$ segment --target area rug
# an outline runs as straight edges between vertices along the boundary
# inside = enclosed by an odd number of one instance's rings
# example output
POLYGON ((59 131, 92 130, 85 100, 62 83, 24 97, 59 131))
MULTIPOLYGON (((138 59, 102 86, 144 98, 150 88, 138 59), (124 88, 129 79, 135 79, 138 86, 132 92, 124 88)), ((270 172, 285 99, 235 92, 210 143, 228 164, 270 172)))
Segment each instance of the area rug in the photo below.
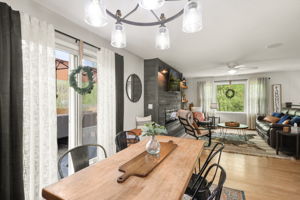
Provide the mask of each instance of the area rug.
MULTIPOLYGON (((224 186, 222 191, 221 198, 219 199, 224 200, 246 200, 244 191, 230 188, 225 187, 224 186)), ((214 185, 213 185, 210 190, 213 190, 214 189, 214 185)))
MULTIPOLYGON (((280 158, 287 159, 294 159, 292 156, 284 154, 285 153, 280 152, 279 155, 276 155, 276 150, 271 147, 261 138, 256 131, 251 130, 247 130, 245 131, 245 135, 243 135, 234 129, 228 129, 226 133, 227 134, 221 134, 220 130, 218 129, 217 129, 213 131, 212 138, 212 144, 210 147, 206 147, 206 149, 210 149, 212 148, 214 143, 219 142, 223 143, 225 145, 224 152, 244 154, 249 155, 260 156, 280 158)), ((191 136, 186 134, 181 137, 190 138, 194 138, 191 136)), ((208 140, 207 136, 200 139, 208 140)))
MULTIPOLYGON (((223 187, 220 200, 246 200, 244 191, 230 188, 226 187, 223 187)), ((187 195, 184 195, 182 199, 183 200, 191 200, 191 197, 187 195)), ((215 189, 216 185, 212 185, 210 189, 212 192, 215 189)))

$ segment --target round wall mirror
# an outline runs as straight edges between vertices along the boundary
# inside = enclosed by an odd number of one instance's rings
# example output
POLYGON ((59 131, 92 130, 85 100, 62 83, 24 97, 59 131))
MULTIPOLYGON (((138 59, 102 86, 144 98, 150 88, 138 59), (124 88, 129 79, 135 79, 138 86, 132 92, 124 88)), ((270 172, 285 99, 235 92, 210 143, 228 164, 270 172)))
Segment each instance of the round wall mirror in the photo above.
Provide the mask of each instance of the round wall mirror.
POLYGON ((134 102, 138 102, 142 94, 142 84, 140 79, 137 74, 132 74, 127 78, 126 85, 126 92, 128 97, 130 101, 134 102))

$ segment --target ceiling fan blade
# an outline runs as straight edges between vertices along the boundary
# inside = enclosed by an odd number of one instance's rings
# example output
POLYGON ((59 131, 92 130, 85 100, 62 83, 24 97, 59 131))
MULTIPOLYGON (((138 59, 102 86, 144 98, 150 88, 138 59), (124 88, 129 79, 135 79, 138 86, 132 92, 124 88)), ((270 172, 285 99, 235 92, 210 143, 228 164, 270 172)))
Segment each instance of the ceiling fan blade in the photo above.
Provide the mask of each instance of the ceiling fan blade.
POLYGON ((253 67, 249 66, 238 67, 238 66, 234 69, 258 69, 258 67, 254 67, 253 65, 253 67))

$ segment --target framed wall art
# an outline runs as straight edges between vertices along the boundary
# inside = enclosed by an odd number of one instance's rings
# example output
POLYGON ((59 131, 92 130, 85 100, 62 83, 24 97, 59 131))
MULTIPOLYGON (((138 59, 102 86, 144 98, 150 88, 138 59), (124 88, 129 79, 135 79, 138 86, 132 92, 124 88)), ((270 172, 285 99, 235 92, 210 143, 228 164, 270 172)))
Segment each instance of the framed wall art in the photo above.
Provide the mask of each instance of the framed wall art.
POLYGON ((272 90, 273 106, 273 111, 276 112, 281 112, 282 100, 282 93, 281 84, 276 84, 272 85, 272 90))

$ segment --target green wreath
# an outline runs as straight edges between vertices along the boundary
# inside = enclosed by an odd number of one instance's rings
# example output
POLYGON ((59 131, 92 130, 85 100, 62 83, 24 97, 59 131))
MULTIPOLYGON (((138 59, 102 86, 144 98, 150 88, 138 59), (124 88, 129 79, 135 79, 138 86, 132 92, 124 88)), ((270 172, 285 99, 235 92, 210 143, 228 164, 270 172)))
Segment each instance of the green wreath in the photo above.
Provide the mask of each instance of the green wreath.
POLYGON ((83 66, 78 66, 78 68, 74 70, 72 70, 72 72, 69 76, 69 83, 72 88, 77 92, 82 95, 89 94, 90 94, 93 89, 94 85, 93 77, 93 73, 91 67, 83 66), (76 75, 80 73, 81 70, 87 73, 88 79, 88 86, 83 88, 78 87, 78 84, 76 80, 76 75))
POLYGON ((227 89, 225 93, 226 97, 230 99, 234 97, 235 95, 235 90, 231 89, 227 89))

